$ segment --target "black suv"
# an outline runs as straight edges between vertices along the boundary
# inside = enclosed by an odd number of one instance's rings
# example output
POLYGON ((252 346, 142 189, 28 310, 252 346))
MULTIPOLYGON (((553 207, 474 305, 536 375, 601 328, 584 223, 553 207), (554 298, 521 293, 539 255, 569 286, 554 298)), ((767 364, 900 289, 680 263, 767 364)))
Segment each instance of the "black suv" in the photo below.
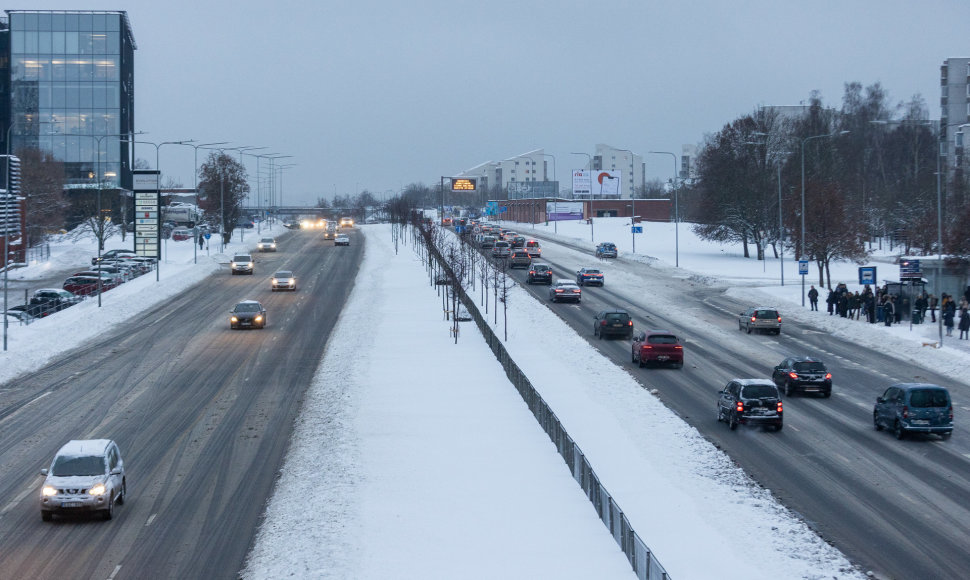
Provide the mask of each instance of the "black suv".
POLYGON ((534 284, 539 283, 552 285, 553 273, 551 267, 547 264, 539 264, 533 264, 529 271, 527 279, 527 284, 534 284))
POLYGON ((832 376, 822 361, 809 357, 788 357, 773 369, 772 379, 786 396, 790 396, 799 391, 803 393, 817 393, 825 397, 830 397, 832 386, 832 376))
POLYGON ((628 312, 622 310, 616 309, 599 312, 595 317, 593 326, 594 336, 599 337, 601 339, 605 336, 620 336, 629 339, 633 337, 633 322, 628 312))
POLYGON ((732 431, 740 424, 746 424, 771 426, 777 431, 783 428, 783 407, 780 393, 777 388, 772 382, 765 379, 733 379, 720 391, 717 406, 717 420, 727 422, 732 431))

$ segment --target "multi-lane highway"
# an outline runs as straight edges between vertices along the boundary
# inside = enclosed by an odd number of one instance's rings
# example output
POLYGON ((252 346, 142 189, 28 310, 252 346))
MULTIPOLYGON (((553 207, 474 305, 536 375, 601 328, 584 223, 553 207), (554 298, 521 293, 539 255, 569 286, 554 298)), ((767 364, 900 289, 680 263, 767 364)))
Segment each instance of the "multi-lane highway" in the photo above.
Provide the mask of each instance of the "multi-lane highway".
POLYGON ((352 231, 350 247, 335 247, 317 231, 301 231, 281 236, 279 253, 258 253, 254 276, 231 276, 227 268, 183 294, 29 376, 0 387, 0 556, 0 578, 237 578, 281 466, 295 415, 345 300, 353 286, 363 249, 363 237, 352 231), (42 522, 38 508, 39 473, 65 441, 88 438, 112 438, 120 443, 126 464, 129 497, 107 526, 81 518, 42 522), (229 331, 228 310, 243 299, 258 299, 268 308, 266 330, 229 331), (294 270, 299 280, 298 292, 271 292, 269 278, 276 269, 294 270))
MULTIPOLYGON (((573 278, 580 266, 600 265, 606 273, 605 287, 584 287, 582 304, 549 304, 547 286, 526 286, 524 272, 518 269, 511 274, 616 364, 625 366, 644 384, 644 397, 655 388, 665 403, 739 463, 744 469, 863 568, 886 578, 959 578, 970 568, 970 504, 970 445, 967 440, 969 387, 894 358, 891 352, 876 351, 824 334, 809 326, 785 322, 780 336, 739 333, 736 315, 748 305, 726 296, 723 288, 693 283, 631 260, 600 262, 587 250, 545 243, 542 261, 552 264, 556 278, 573 278), (780 433, 741 428, 734 432, 715 420, 716 393, 733 377, 770 377, 772 367, 791 354, 809 354, 823 358, 835 378, 832 398, 794 397, 785 398, 785 428, 780 433), (956 404, 956 432, 948 442, 933 436, 917 436, 902 442, 872 427, 872 405, 889 383, 908 381, 936 382, 950 387, 956 404), (686 366, 681 370, 666 368, 638 368, 631 363, 630 341, 592 339, 592 320, 597 311, 615 306, 629 310, 638 328, 666 328, 685 338, 686 366)), ((650 426, 628 421, 626 427, 637 437, 650 437, 650 426)))

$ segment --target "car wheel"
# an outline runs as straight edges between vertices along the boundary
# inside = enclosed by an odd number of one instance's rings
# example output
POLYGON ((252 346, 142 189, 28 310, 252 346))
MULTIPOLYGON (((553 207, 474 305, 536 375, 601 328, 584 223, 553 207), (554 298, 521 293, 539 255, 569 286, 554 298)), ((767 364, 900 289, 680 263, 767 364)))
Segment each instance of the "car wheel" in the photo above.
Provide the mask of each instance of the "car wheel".
POLYGON ((783 428, 783 423, 779 423, 774 426, 774 430, 777 432, 782 430, 783 428))
POLYGON ((639 368, 643 368, 645 365, 646 364, 642 357, 639 357, 638 360, 638 364, 639 368))
POLYGON ((787 397, 794 395, 794 390, 790 382, 791 381, 786 381, 784 388, 784 395, 787 397))
POLYGON ((723 414, 720 406, 718 405, 716 413, 716 418, 717 422, 722 422, 723 420, 723 414))
POLYGON ((825 391, 822 393, 822 397, 825 398, 829 398, 831 395, 831 391, 829 390, 830 391, 825 391))
POLYGON ((675 364, 676 368, 681 369, 683 368, 684 364, 684 362, 682 361, 678 363, 675 364))
POLYGON ((732 413, 729 420, 729 427, 731 430, 735 430, 737 428, 738 424, 737 417, 736 419, 736 414, 732 413))
POLYGON ((873 416, 873 421, 874 427, 876 431, 882 431, 884 427, 883 426, 879 421, 877 415, 874 411, 873 416))
POLYGON ((902 440, 906 437, 905 431, 900 423, 897 419, 894 424, 893 433, 898 440, 902 440))
POLYGON ((113 519, 114 505, 114 499, 109 497, 108 504, 107 508, 102 512, 102 516, 105 521, 113 519))
POLYGON ((743 331, 743 327, 741 322, 739 320, 738 326, 739 324, 739 331, 743 331))
POLYGON ((117 499, 117 503, 120 505, 124 504, 126 496, 126 483, 123 479, 122 484, 121 491, 117 499))
POLYGON ((952 433, 953 432, 950 432, 940 433, 941 439, 945 441, 949 439, 952 433))
POLYGON ((751 334, 752 330, 749 324, 748 326, 747 324, 746 329, 747 334, 751 334))
POLYGON ((632 363, 636 363, 638 362, 633 350, 631 350, 631 361, 632 363))
POLYGON ((53 517, 53 515, 51 511, 43 510, 41 512, 41 516, 43 521, 48 522, 52 521, 53 517))
POLYGON ((776 329, 774 333, 776 335, 780 335, 780 329, 776 329))

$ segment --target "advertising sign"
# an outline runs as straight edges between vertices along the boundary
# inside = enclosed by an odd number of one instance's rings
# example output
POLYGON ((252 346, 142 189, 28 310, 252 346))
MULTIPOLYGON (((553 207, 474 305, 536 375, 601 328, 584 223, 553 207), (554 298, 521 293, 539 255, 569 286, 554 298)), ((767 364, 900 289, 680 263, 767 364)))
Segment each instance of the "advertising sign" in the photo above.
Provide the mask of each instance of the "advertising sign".
POLYGON ((451 178, 451 192, 470 191, 475 191, 477 187, 477 178, 451 178))
POLYGON ((621 171, 617 170, 574 170, 572 173, 574 198, 619 198, 620 193, 621 171))
POLYGON ((133 191, 150 191, 154 192, 159 190, 159 171, 136 171, 133 172, 133 191))
POLYGON ((904 260, 900 261, 900 280, 909 279, 920 279, 922 276, 920 260, 916 259, 911 259, 909 260, 904 260))
POLYGON ((583 202, 546 202, 546 213, 549 221, 556 221, 579 220, 583 219, 583 202))

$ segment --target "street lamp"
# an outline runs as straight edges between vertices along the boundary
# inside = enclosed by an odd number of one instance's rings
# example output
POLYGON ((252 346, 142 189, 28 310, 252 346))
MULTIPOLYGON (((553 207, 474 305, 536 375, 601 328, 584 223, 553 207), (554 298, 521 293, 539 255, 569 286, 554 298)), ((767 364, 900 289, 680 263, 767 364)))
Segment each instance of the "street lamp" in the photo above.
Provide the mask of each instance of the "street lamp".
MULTIPOLYGON (((805 144, 811 140, 831 137, 835 136, 848 134, 850 131, 844 130, 827 134, 810 136, 802 139, 801 144, 801 232, 800 251, 801 255, 798 260, 807 260, 805 253, 805 144)), ((801 278, 802 300, 802 306, 805 307, 805 273, 800 273, 801 278)))
POLYGON ((283 204, 283 171, 290 168, 298 166, 298 164, 292 163, 290 164, 281 165, 275 167, 274 170, 279 173, 279 194, 278 203, 281 208, 283 204))
MULTIPOLYGON (((636 212, 635 211, 635 187, 631 187, 631 205, 627 207, 631 207, 631 227, 632 251, 635 255, 635 232, 634 234, 636 212)), ((635 154, 632 150, 622 149, 615 149, 618 151, 628 152, 631 157, 631 184, 633 179, 634 161, 635 154)))
MULTIPOLYGON (((256 179, 257 189, 257 208, 262 214, 262 199, 260 187, 261 186, 261 182, 260 159, 265 158, 272 158, 281 154, 277 153, 266 153, 260 154, 242 153, 241 151, 241 155, 249 155, 257 159, 257 175, 256 179)), ((257 222, 257 233, 259 233, 261 228, 262 218, 258 224, 257 222)))
POLYGON ((649 151, 650 154, 660 154, 669 155, 673 158, 674 166, 673 184, 675 200, 675 266, 679 268, 679 205, 678 201, 679 196, 677 184, 677 157, 673 152, 659 151, 649 151))
MULTIPOLYGON (((591 227, 591 242, 595 242, 593 220, 594 216, 593 209, 593 199, 592 186, 590 186, 589 195, 590 202, 589 215, 590 215, 589 219, 591 227)), ((588 159, 588 167, 589 171, 592 171, 592 157, 590 154, 583 152, 571 152, 570 155, 585 155, 588 159)))
MULTIPOLYGON (((220 182, 220 253, 224 252, 225 240, 224 199, 224 172, 221 167, 219 172, 220 182)), ((238 147, 198 147, 203 149, 218 150, 220 153, 220 157, 224 155, 226 151, 237 151, 241 149, 245 149, 250 146, 242 146, 238 147)))

